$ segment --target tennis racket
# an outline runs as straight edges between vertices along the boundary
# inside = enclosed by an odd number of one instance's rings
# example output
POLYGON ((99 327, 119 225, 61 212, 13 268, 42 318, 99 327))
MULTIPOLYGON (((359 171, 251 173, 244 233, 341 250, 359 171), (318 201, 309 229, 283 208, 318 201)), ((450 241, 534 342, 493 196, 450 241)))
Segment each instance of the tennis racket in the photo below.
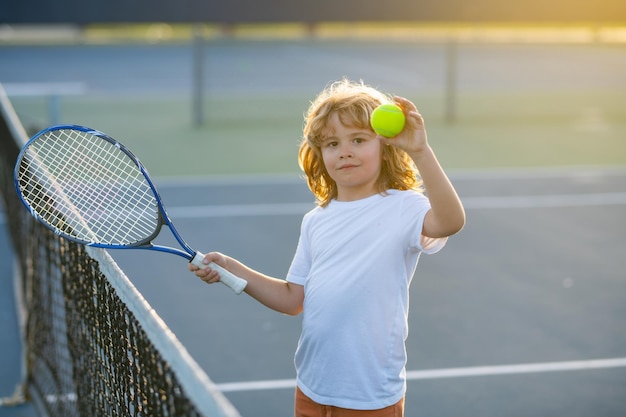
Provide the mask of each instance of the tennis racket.
MULTIPOLYGON (((59 125, 42 130, 29 140, 19 154, 14 171, 15 186, 21 200, 35 218, 61 237, 90 246, 114 249, 147 249, 180 255, 199 267, 206 267, 202 262, 205 255, 192 249, 179 235, 167 213, 158 192, 143 165, 124 145, 103 133, 86 127, 71 125, 59 125), (164 225, 167 225, 182 249, 152 244, 164 225)), ((219 272, 221 281, 239 295, 244 289, 247 282, 214 263, 208 265, 219 272)))

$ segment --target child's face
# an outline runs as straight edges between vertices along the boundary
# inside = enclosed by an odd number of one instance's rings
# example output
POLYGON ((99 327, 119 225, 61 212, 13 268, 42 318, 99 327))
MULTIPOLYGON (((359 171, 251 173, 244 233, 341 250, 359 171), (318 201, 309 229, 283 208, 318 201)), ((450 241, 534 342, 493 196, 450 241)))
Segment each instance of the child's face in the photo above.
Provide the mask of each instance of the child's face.
POLYGON ((361 199, 377 193, 376 182, 380 174, 382 159, 382 145, 373 130, 344 125, 335 112, 330 117, 324 133, 326 137, 321 146, 321 150, 325 168, 332 179, 336 182, 338 191, 337 199, 341 201, 351 201, 361 199))

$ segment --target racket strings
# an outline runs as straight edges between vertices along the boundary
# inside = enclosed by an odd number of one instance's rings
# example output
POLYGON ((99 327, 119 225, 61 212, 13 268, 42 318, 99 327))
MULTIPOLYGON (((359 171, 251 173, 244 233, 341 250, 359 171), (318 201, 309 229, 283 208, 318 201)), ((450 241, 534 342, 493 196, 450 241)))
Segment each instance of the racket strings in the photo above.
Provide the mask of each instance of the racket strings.
POLYGON ((49 131, 32 142, 21 163, 19 179, 25 197, 35 212, 48 223, 69 235, 81 240, 112 245, 127 245, 142 242, 154 235, 160 225, 157 203, 153 191, 136 163, 116 144, 89 133, 68 129, 49 131))
POLYGON ((156 203, 153 195, 142 174, 133 161, 112 144, 103 140, 95 142, 79 142, 80 148, 80 156, 88 154, 93 156, 93 162, 90 166, 95 174, 107 179, 105 183, 97 188, 84 187, 88 193, 81 197, 78 201, 98 202, 98 210, 94 210, 89 206, 86 217, 96 226, 100 226, 99 231, 103 232, 110 232, 98 219, 104 211, 113 223, 121 225, 126 223, 131 219, 138 220, 131 227, 115 229, 120 241, 125 242, 132 238, 131 232, 137 233, 141 236, 148 237, 154 232, 156 219, 155 214, 156 203), (145 224, 146 214, 151 221, 145 224))

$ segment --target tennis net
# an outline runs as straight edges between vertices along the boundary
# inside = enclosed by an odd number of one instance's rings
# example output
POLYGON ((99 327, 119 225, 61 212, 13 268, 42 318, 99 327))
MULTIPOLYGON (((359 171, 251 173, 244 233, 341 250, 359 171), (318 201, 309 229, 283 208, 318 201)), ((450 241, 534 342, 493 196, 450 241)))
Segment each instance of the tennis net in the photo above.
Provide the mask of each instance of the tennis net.
POLYGON ((208 416, 237 417, 239 413, 218 390, 112 259, 105 250, 86 247, 60 238, 32 218, 19 201, 13 185, 13 167, 27 136, 0 84, 0 190, 16 259, 18 304, 20 310, 25 361, 23 383, 24 397, 31 400, 41 415, 69 417, 76 416, 208 416))

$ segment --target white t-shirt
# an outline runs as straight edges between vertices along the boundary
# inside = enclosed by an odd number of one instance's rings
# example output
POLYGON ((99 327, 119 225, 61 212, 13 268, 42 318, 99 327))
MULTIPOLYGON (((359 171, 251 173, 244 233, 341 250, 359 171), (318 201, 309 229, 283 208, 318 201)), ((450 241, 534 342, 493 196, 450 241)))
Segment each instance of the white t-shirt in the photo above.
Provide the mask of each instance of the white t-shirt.
POLYGON ((430 207, 427 198, 418 192, 389 190, 385 195, 377 194, 361 200, 349 202, 331 201, 326 208, 317 207, 304 216, 298 246, 287 277, 287 281, 304 286, 304 302, 302 330, 295 356, 298 386, 303 393, 318 403, 344 408, 370 410, 383 408, 396 403, 403 397, 406 389, 405 374, 409 286, 421 253, 435 253, 445 245, 446 239, 430 239, 421 235, 424 218, 430 207))

